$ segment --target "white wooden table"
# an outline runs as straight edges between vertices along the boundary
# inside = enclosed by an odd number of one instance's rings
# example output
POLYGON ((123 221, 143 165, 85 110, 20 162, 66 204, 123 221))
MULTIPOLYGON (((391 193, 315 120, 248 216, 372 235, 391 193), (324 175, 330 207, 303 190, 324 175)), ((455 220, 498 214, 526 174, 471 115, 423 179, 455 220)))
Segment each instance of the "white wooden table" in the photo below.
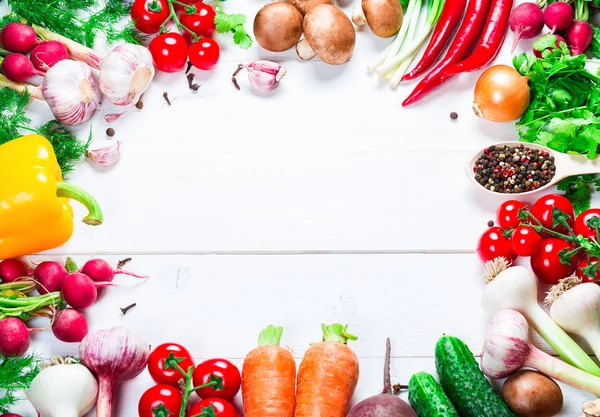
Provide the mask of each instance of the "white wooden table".
MULTIPOLYGON (((189 91, 184 74, 159 74, 144 98, 144 109, 133 109, 112 125, 117 135, 107 139, 103 117, 93 119, 94 149, 122 140, 122 160, 113 168, 101 169, 82 162, 68 180, 94 194, 104 209, 106 223, 96 228, 78 224, 73 238, 64 246, 29 260, 73 258, 80 263, 99 255, 115 264, 120 258, 133 257, 128 269, 152 276, 146 282, 120 275, 116 281, 123 286, 106 290, 97 304, 85 311, 92 330, 127 325, 154 346, 169 340, 184 344, 200 359, 223 356, 240 365, 246 353, 255 346, 260 329, 271 323, 284 326, 283 343, 292 349, 299 361, 308 345, 320 338, 320 323, 345 322, 360 339, 352 344, 360 359, 361 375, 355 397, 357 401, 380 391, 385 337, 393 338, 393 381, 405 383, 419 369, 434 373, 433 347, 442 333, 459 336, 479 355, 488 319, 480 305, 480 265, 472 249, 495 209, 492 203, 476 199, 463 167, 474 152, 497 141, 517 139, 513 124, 495 124, 477 119, 471 111, 472 91, 479 72, 456 78, 413 107, 404 110, 400 103, 416 84, 412 83, 392 91, 364 68, 389 42, 359 30, 354 58, 342 67, 331 67, 319 61, 299 62, 293 50, 282 54, 269 53, 256 45, 249 51, 240 50, 226 37, 218 36, 224 52, 215 72, 194 71, 201 87, 197 93, 189 91), (238 63, 260 58, 279 61, 289 70, 279 89, 267 97, 253 94, 243 72, 239 79, 243 91, 236 91, 229 80, 238 63), (124 317, 118 309, 133 302, 139 304, 124 317), (173 106, 167 106, 161 95, 167 90, 173 106), (458 113, 458 121, 449 120, 452 110, 458 113)), ((136 417, 139 396, 153 384, 146 372, 120 389, 117 416, 136 417)), ((49 331, 35 335, 32 347, 41 354, 76 354, 77 345, 58 342, 49 331)), ((566 402, 562 416, 578 416, 581 403, 593 396, 564 387, 566 402)), ((251 23, 263 0, 228 0, 225 10, 247 14, 251 23)), ((37 122, 51 117, 43 102, 31 107, 37 122)), ((511 35, 496 62, 510 64, 511 35)), ((17 411, 26 417, 35 415, 25 402, 17 411)), ((84 215, 83 207, 75 206, 78 216, 84 215)), ((79 128, 83 136, 90 125, 79 128)))

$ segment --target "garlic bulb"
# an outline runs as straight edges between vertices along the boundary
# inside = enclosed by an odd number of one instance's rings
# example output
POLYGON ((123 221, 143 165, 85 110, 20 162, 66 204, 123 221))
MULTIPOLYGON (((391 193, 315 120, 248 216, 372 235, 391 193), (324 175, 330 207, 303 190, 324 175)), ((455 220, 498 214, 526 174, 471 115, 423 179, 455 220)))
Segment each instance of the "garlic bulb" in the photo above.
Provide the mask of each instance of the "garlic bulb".
POLYGON ((133 106, 138 102, 140 97, 148 88, 154 76, 155 72, 152 57, 148 49, 142 46, 129 44, 126 44, 115 47, 102 61, 100 73, 100 86, 101 90, 109 101, 114 104, 120 106, 133 106))
POLYGON ((101 94, 96 81, 92 75, 92 69, 84 63, 70 60, 64 60, 59 62, 47 71, 42 86, 42 92, 56 119, 66 125, 74 125, 82 123, 90 119, 100 105, 101 94))
POLYGON ((105 147, 93 150, 88 150, 88 156, 90 160, 101 166, 105 167, 109 167, 115 165, 119 161, 120 157, 120 146, 121 142, 117 141, 115 144, 105 147))
POLYGON ((85 366, 78 364, 58 364, 43 369, 34 379, 27 394, 28 399, 37 411, 44 417, 81 417, 92 409, 96 401, 98 390, 98 384, 91 372, 85 366))

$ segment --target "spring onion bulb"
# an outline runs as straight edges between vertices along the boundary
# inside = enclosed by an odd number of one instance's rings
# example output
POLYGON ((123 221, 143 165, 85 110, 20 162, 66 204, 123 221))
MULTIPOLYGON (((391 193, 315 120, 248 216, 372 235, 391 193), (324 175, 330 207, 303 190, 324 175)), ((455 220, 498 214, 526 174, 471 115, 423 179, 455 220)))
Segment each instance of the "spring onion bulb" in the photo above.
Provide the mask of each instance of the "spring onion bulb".
POLYGON ((583 350, 580 346, 575 343, 541 308, 537 300, 537 284, 535 276, 529 269, 519 266, 514 266, 506 269, 506 265, 497 270, 497 274, 486 286, 482 295, 482 305, 488 314, 493 315, 502 310, 509 309, 516 310, 525 316, 532 326, 553 349, 567 362, 589 373, 600 376, 600 368, 583 350))

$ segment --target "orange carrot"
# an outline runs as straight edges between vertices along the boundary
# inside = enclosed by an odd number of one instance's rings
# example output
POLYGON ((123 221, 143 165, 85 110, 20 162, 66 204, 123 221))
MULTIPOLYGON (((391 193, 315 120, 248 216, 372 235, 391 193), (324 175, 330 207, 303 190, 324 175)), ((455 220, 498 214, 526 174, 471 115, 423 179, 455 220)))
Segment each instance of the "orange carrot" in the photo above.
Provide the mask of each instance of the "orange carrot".
POLYGON ((242 370, 242 390, 244 413, 245 417, 293 417, 295 401, 296 365, 291 352, 287 349, 279 346, 283 328, 270 325, 262 331, 259 337, 259 346, 251 351, 245 358, 242 370))
POLYGON ((348 340, 356 340, 355 336, 346 333, 347 326, 339 324, 323 325, 323 342, 315 343, 307 350, 299 367, 296 400, 296 407, 294 417, 345 417, 349 410, 353 393, 357 385, 359 374, 359 364, 356 355, 346 344, 348 340))

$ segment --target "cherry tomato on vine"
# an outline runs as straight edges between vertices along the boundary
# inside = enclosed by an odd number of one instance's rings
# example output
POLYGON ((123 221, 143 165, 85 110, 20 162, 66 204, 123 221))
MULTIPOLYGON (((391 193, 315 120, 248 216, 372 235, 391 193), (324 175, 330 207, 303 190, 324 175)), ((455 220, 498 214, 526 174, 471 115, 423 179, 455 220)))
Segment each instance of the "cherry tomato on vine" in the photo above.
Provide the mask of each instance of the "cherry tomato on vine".
POLYGON ((577 255, 573 256, 568 264, 563 264, 560 259, 560 253, 564 250, 570 251, 574 249, 570 243, 558 238, 543 239, 540 245, 539 250, 531 256, 530 260, 531 268, 539 280, 548 284, 554 285, 561 279, 570 276, 574 271, 577 265, 578 259, 577 255))
POLYGON ((518 226, 513 232, 511 236, 511 242, 513 251, 519 256, 530 256, 537 252, 542 241, 542 237, 530 226, 518 226))
POLYGON ((593 265, 597 264, 600 260, 595 257, 587 257, 580 260, 577 265, 576 272, 575 270, 576 275, 582 279, 582 282, 600 282, 600 268, 596 270, 594 276, 589 276, 585 273, 584 269, 589 265, 593 265))
POLYGON ((194 366, 194 362, 191 355, 187 349, 180 345, 175 343, 166 343, 158 346, 150 353, 148 361, 148 370, 151 376, 156 383, 168 384, 179 388, 179 381, 184 377, 178 369, 164 369, 165 360, 172 352, 176 358, 180 358, 184 359, 177 364, 185 371, 191 366, 194 366))
POLYGON ((178 388, 165 384, 160 384, 150 388, 144 392, 139 401, 138 408, 139 417, 155 417, 157 414, 153 411, 159 407, 163 407, 167 410, 164 412, 164 417, 175 417, 179 416, 182 400, 182 396, 178 388))
POLYGON ((195 404, 187 413, 187 417, 192 417, 197 415, 201 415, 203 411, 209 410, 212 405, 215 416, 220 417, 237 417, 237 413, 235 409, 232 404, 225 400, 221 398, 207 398, 195 404))
POLYGON ((528 207, 523 203, 516 200, 508 200, 500 205, 497 210, 496 215, 497 219, 497 223, 500 228, 504 230, 511 228, 517 228, 522 221, 519 219, 518 214, 519 210, 528 207))
POLYGON ((160 70, 166 72, 175 72, 180 70, 187 64, 188 46, 182 34, 170 32, 156 36, 149 44, 149 49, 152 55, 155 66, 160 70))
MULTIPOLYGON (((543 226, 561 233, 566 233, 567 229, 563 226, 553 227, 553 217, 552 212, 553 206, 563 212, 569 217, 567 222, 572 228, 575 217, 573 206, 569 200, 565 197, 560 195, 551 194, 542 197, 535 202, 531 209, 531 213, 536 219, 540 221, 543 226)), ((532 224, 536 222, 531 219, 532 224)))
POLYGON ((482 235, 479 240, 476 252, 480 260, 484 263, 499 257, 503 257, 510 261, 514 260, 517 257, 512 248, 511 242, 503 233, 499 227, 490 227, 482 235))
POLYGON ((586 238, 598 240, 595 227, 588 226, 588 221, 596 217, 600 222, 600 208, 591 208, 580 213, 575 220, 574 225, 574 231, 575 235, 581 235, 586 238))
MULTIPOLYGON (((215 10, 208 4, 200 2, 193 4, 196 8, 196 12, 192 14, 187 14, 184 10, 180 16, 180 23, 192 31, 198 36, 205 37, 211 37, 214 33, 216 29, 214 21, 216 14, 215 10)), ((190 36, 186 31, 186 37, 190 36)))
POLYGON ((203 388, 196 391, 199 397, 203 399, 216 397, 225 399, 231 401, 239 391, 241 383, 241 376, 237 367, 229 361, 225 359, 218 358, 208 360, 196 366, 193 372, 193 382, 195 387, 205 384, 211 381, 211 376, 222 378, 222 389, 215 389, 212 387, 203 388))
POLYGON ((220 48, 217 42, 210 38, 204 38, 199 41, 192 44, 189 49, 189 58, 191 63, 197 68, 201 70, 210 70, 215 67, 220 57, 220 48))
POLYGON ((130 14, 135 26, 139 31, 148 34, 158 33, 162 24, 170 15, 168 4, 166 0, 135 0, 131 9, 130 14), (160 11, 154 11, 156 6, 149 6, 154 3, 160 11))

